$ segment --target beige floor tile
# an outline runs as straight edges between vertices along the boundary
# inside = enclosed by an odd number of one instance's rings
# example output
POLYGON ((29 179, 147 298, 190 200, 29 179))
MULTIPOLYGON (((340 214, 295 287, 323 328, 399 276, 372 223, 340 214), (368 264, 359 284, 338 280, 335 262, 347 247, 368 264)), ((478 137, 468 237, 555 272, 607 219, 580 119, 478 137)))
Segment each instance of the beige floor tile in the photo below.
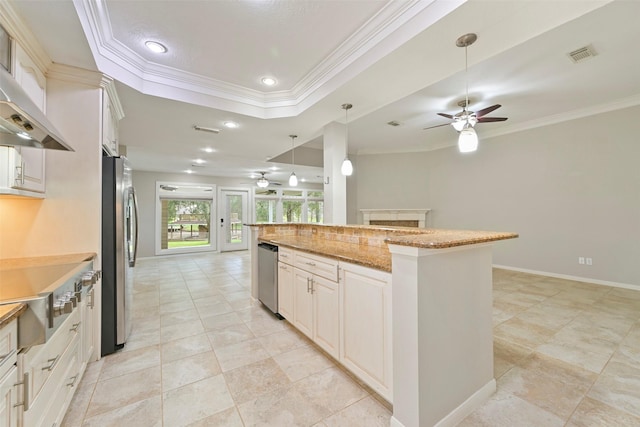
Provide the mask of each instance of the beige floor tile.
POLYGON ((104 357, 100 359, 100 360, 88 363, 85 372, 83 376, 82 381, 86 383, 94 383, 98 381, 101 371, 105 361, 104 357))
POLYGON ((588 396, 613 407, 640 417, 640 370, 625 363, 612 361, 606 367, 589 392, 588 396))
POLYGON ((269 357, 269 355, 257 339, 253 339, 219 348, 214 346, 213 347, 223 372, 226 372, 239 367, 243 366, 265 359, 269 357))
POLYGON ((230 325, 223 329, 210 331, 207 334, 214 348, 220 348, 231 345, 237 344, 244 341, 250 340, 256 338, 243 322, 242 323, 230 325))
POLYGON ((314 348, 313 346, 304 346, 272 357, 290 379, 292 381, 296 381, 334 366, 333 362, 314 348))
POLYGON ((515 366, 526 357, 532 353, 532 350, 504 340, 497 338, 493 342, 494 356, 494 377, 498 378, 510 369, 515 366))
POLYGON ((379 427, 388 427, 390 424, 391 412, 371 397, 369 396, 328 417, 321 422, 318 426, 329 427, 349 427, 356 426, 379 427))
POLYGON ((212 349, 210 342, 206 334, 202 333, 197 335, 184 338, 161 344, 161 353, 162 363, 166 363, 196 354, 211 351, 212 349))
POLYGON ((74 396, 70 404, 62 423, 62 427, 80 427, 82 424, 83 418, 86 411, 92 398, 96 383, 94 382, 86 382, 84 376, 75 392, 74 396))
POLYGON ((206 331, 222 330, 232 325, 243 324, 242 320, 234 311, 229 313, 216 315, 206 316, 201 317, 202 323, 206 331))
POLYGON ((236 408, 233 407, 213 415, 197 421, 188 425, 188 427, 245 427, 236 408))
POLYGON ((555 333, 555 331, 536 324, 530 323, 516 317, 514 317, 494 327, 494 336, 501 339, 512 342, 526 348, 533 349, 551 339, 555 333))
POLYGON ((218 375, 163 393, 163 421, 165 426, 178 427, 185 426, 218 413, 234 406, 232 398, 226 386, 225 381, 222 375, 218 375))
POLYGON ((540 354, 534 353, 498 379, 498 390, 512 394, 546 411, 554 414, 563 420, 568 419, 597 377, 597 375, 581 368, 572 365, 540 354))
POLYGON ((227 385, 236 404, 240 404, 246 401, 254 399, 267 392, 274 389, 289 385, 291 382, 277 364, 270 358, 261 361, 237 368, 224 373, 224 375, 227 385))
POLYGON ((174 302, 160 305, 159 310, 162 315, 169 313, 182 312, 182 311, 194 309, 195 307, 194 303, 190 300, 184 300, 182 301, 174 302))
POLYGON ((161 327, 161 338, 163 343, 164 343, 178 339, 192 336, 200 334, 204 332, 204 328, 199 319, 176 323, 161 327))
POLYGON ((187 321, 194 321, 200 318, 199 312, 194 307, 193 309, 175 312, 168 313, 161 315, 160 321, 162 326, 169 326, 173 324, 180 323, 187 321))
POLYGON ((223 300, 223 301, 215 303, 204 303, 200 304, 197 302, 201 300, 195 300, 196 306, 201 317, 205 317, 223 314, 230 313, 234 311, 232 306, 227 302, 223 300))
POLYGON ((161 341, 160 329, 154 330, 138 331, 140 332, 133 331, 127 340, 124 347, 119 352, 127 352, 159 344, 161 341))
POLYGON ((100 376, 100 381, 127 374, 160 365, 160 345, 156 345, 126 352, 118 352, 107 356, 103 358, 104 362, 100 376))
POLYGON ((210 377, 220 374, 221 370, 216 357, 212 350, 179 359, 162 365, 162 386, 164 392, 210 377))
POLYGON ((271 334, 258 337, 263 346, 270 355, 273 356, 310 344, 312 342, 288 325, 284 325, 287 326, 282 330, 271 334))
POLYGON ((568 427, 593 427, 591 426, 606 427, 640 426, 640 417, 635 416, 624 411, 619 410, 596 400, 586 397, 582 401, 566 425, 568 427))
POLYGON ((500 393, 498 392, 485 404, 462 421, 457 427, 560 427, 564 426, 564 422, 561 418, 530 403, 523 399, 511 394, 500 393))
POLYGON ((96 385, 94 393, 87 411, 86 417, 90 417, 135 403, 161 393, 161 372, 159 364, 157 367, 149 368, 103 381, 99 381, 96 385))
POLYGON ((87 418, 82 426, 85 427, 107 427, 124 426, 147 427, 162 427, 162 400, 160 394, 153 397, 97 415, 93 417, 87 418))

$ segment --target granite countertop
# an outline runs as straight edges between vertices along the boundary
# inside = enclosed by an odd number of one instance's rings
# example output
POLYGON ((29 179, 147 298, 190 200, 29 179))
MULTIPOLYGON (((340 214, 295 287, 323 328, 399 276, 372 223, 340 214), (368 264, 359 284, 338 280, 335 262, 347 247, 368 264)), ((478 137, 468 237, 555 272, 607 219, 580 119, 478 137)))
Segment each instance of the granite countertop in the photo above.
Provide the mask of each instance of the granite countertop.
POLYGON ((0 259, 0 270, 9 269, 35 267, 50 265, 78 263, 92 260, 96 257, 96 253, 77 253, 73 254, 69 254, 45 256, 32 257, 16 258, 0 259))
POLYGON ((387 247, 380 247, 325 240, 310 237, 292 236, 277 236, 262 236, 258 240, 281 246, 287 247, 330 258, 353 263, 389 272, 391 271, 391 255, 387 247))
POLYGON ((389 244, 392 244, 422 248, 435 249, 441 249, 467 245, 483 243, 515 238, 519 237, 517 233, 507 232, 464 230, 426 229, 424 233, 420 234, 402 235, 390 237, 384 240, 389 244))
MULTIPOLYGON (((420 229, 405 230, 408 233, 397 232, 402 230, 394 229, 395 233, 390 237, 385 238, 386 246, 371 246, 364 244, 350 243, 306 236, 288 235, 260 235, 259 240, 277 245, 296 249, 330 258, 353 263, 385 271, 391 272, 391 254, 388 249, 388 244, 430 249, 443 249, 467 245, 484 243, 508 239, 517 238, 518 233, 466 230, 420 229)), ((350 228, 359 228, 357 225, 350 228)), ((368 225, 363 227, 371 229, 368 225)))
POLYGON ((0 329, 6 325, 23 313, 26 309, 28 305, 21 303, 16 303, 14 304, 0 305, 0 329))

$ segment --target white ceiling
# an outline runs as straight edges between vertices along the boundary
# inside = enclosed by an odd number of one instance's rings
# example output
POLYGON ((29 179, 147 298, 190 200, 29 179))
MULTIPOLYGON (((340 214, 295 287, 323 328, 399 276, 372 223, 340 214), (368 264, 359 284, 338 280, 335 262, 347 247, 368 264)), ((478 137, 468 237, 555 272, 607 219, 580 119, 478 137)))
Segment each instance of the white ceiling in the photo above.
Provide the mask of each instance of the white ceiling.
MULTIPOLYGON (((349 113, 349 148, 355 154, 430 150, 455 144, 457 136, 449 125, 426 131, 422 128, 447 122, 436 112, 457 113, 465 89, 464 50, 454 46, 458 36, 470 32, 478 33, 478 41, 468 48, 470 107, 475 110, 498 103, 503 105, 490 116, 507 116, 509 121, 476 125, 481 142, 491 136, 640 104, 640 57, 632 43, 640 37, 640 2, 631 0, 601 1, 402 0, 352 0, 190 1, 57 0, 12 2, 54 62, 97 70, 114 77, 125 114, 119 136, 136 170, 179 172, 192 168, 199 174, 246 178, 253 172, 280 166, 269 177, 285 181, 292 167, 266 161, 291 149, 290 134, 298 134, 295 144, 321 148, 322 127, 333 121, 345 122, 341 104, 348 102, 355 105, 349 113), (571 63, 566 53, 591 44, 598 55, 579 64, 571 63), (152 54, 142 46, 147 39, 160 41, 170 49, 165 55, 152 54), (274 76, 279 83, 270 89, 259 84, 262 76, 274 76), (222 129, 219 135, 193 131, 193 125, 222 129), (225 129, 221 124, 228 119, 240 123, 239 129, 225 129), (190 167, 197 157, 207 161, 202 168, 190 167), (394 128, 385 123, 394 120, 401 124, 394 128), (216 150, 209 154, 202 151, 206 146, 216 150)), ((295 166, 296 175, 319 183, 322 173, 318 168, 295 166)))

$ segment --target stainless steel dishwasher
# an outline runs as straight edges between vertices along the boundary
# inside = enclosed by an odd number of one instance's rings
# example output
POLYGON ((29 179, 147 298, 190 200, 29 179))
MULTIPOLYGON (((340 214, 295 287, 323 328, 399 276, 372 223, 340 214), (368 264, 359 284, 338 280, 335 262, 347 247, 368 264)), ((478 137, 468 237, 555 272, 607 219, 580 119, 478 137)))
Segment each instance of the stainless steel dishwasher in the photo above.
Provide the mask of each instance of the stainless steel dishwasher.
POLYGON ((278 275, 277 271, 278 255, 278 246, 266 243, 258 243, 258 292, 259 300, 279 318, 283 318, 278 313, 278 275))

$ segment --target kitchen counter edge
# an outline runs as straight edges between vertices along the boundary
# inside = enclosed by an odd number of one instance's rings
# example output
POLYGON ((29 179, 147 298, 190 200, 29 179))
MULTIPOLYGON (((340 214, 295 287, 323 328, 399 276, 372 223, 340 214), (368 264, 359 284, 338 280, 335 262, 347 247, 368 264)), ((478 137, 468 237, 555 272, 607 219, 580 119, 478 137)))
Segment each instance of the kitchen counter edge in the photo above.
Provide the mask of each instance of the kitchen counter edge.
POLYGON ((0 329, 22 314, 27 308, 27 305, 22 303, 16 303, 14 304, 0 305, 0 329))

